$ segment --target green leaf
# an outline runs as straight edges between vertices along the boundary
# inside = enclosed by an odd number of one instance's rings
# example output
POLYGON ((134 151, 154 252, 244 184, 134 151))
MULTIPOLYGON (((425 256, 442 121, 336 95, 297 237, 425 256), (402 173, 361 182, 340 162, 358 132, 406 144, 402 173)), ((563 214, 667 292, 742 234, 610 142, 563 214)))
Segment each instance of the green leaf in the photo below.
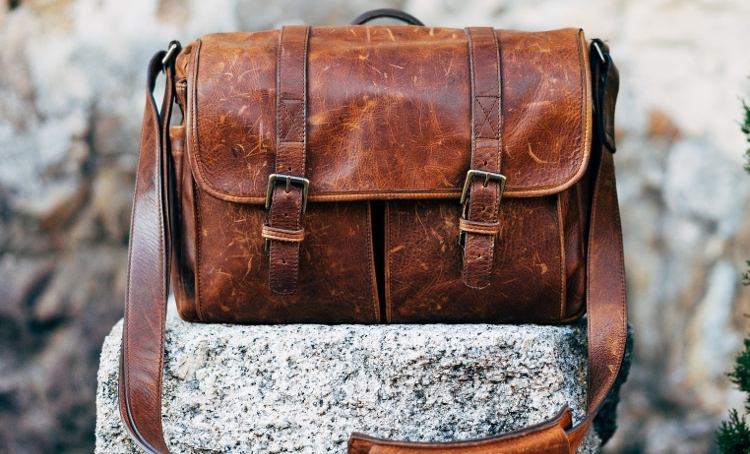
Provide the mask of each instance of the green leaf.
POLYGON ((750 453, 750 429, 748 427, 744 416, 740 417, 735 409, 729 412, 729 421, 722 422, 721 426, 716 433, 716 439, 719 449, 722 454, 745 454, 750 453))
POLYGON ((744 349, 738 353, 735 359, 735 366, 733 371, 727 374, 731 381, 737 385, 742 392, 750 393, 750 338, 744 338, 744 349))

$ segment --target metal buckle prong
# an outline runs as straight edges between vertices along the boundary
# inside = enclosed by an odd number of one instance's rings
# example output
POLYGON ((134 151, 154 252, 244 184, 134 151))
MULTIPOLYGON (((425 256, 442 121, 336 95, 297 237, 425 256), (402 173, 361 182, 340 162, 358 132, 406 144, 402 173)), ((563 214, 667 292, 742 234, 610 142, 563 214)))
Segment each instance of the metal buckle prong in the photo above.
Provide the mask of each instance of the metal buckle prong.
POLYGON ((500 193, 499 197, 502 198, 506 181, 506 177, 499 173, 495 173, 479 170, 474 170, 472 169, 467 172, 466 178, 463 187, 460 204, 464 204, 466 200, 473 178, 478 177, 484 179, 483 186, 486 187, 491 180, 500 182, 500 193))
POLYGON ((270 208, 273 192, 274 184, 278 181, 285 181, 285 192, 289 193, 291 189, 291 184, 301 185, 303 190, 302 197, 302 214, 305 214, 306 210, 309 186, 309 180, 302 177, 280 174, 273 174, 269 175, 265 205, 266 209, 270 208))
POLYGON ((179 42, 177 41, 172 41, 169 46, 167 51, 163 59, 162 58, 163 69, 165 69, 169 61, 177 50, 179 46, 179 42))
POLYGON ((602 62, 602 63, 606 64, 607 61, 606 60, 600 46, 598 42, 594 41, 593 44, 599 55, 602 62))

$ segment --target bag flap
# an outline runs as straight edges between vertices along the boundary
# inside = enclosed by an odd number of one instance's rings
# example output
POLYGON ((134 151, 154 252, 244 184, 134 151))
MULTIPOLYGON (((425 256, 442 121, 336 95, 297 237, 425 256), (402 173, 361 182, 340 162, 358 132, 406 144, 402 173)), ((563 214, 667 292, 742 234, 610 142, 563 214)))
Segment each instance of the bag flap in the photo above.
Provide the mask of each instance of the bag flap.
MULTIPOLYGON (((471 158, 471 80, 467 38, 463 30, 404 26, 348 26, 311 29, 308 62, 308 109, 306 177, 310 182, 310 201, 373 199, 459 198, 471 158)), ((201 189, 221 199, 245 203, 264 203, 268 178, 275 168, 276 68, 279 31, 207 35, 186 47, 177 59, 177 77, 187 77, 187 147, 194 178, 201 189)), ((498 31, 502 61, 502 172, 507 178, 505 197, 530 197, 556 193, 573 185, 585 172, 590 152, 592 112, 586 40, 579 28, 544 32, 498 31)))

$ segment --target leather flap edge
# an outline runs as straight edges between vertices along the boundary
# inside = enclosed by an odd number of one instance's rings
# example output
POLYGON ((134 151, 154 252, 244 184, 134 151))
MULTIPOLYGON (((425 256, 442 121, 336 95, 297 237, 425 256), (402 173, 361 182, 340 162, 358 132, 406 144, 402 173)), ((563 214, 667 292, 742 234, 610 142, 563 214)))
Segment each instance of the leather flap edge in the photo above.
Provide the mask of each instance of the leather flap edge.
MULTIPOLYGON (((310 181, 309 200, 313 202, 373 199, 459 199, 471 158, 471 102, 468 46, 463 30, 405 26, 349 26, 311 29, 308 63, 308 110, 306 178, 310 181)), ((197 187, 213 196, 231 202, 264 204, 267 184, 275 161, 277 31, 207 35, 186 47, 177 59, 177 76, 187 77, 187 149, 197 187)), ((592 130, 592 104, 587 44, 581 29, 564 29, 546 32, 497 31, 501 45, 502 71, 503 148, 501 172, 507 177, 504 197, 536 197, 557 193, 575 184, 583 176, 589 161, 592 130)))

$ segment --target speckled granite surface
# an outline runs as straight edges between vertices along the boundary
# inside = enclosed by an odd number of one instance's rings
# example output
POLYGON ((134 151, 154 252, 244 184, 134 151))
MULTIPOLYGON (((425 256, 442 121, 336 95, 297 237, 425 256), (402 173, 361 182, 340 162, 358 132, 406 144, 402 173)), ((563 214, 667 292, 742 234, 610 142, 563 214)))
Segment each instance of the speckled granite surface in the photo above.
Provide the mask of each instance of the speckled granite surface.
MULTIPOLYGON (((350 432, 359 431, 378 436, 419 441, 442 441, 474 438, 505 432, 538 422, 556 413, 562 405, 569 404, 580 419, 585 401, 586 348, 585 325, 564 326, 450 325, 385 325, 377 326, 337 325, 236 326, 191 324, 170 318, 167 328, 167 352, 162 410, 167 441, 173 453, 265 453, 288 452, 313 453, 344 453, 350 432)), ((140 452, 123 431, 117 407, 117 379, 121 322, 117 324, 104 342, 98 379, 97 404, 96 453, 105 454, 140 452)), ((597 436, 591 431, 579 453, 599 453, 597 436)))

